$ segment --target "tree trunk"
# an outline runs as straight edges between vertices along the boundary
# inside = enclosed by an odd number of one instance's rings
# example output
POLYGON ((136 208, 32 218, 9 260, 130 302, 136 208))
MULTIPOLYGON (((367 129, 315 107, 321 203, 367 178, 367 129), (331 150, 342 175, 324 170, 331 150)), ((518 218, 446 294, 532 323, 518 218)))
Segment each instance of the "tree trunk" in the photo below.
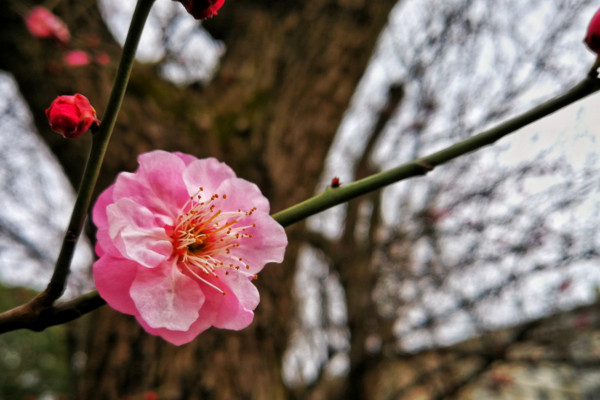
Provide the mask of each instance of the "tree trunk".
MULTIPOLYGON (((135 155, 152 149, 181 150, 199 156, 213 155, 230 164, 240 176, 257 183, 270 200, 273 212, 292 205, 312 195, 330 144, 356 85, 368 62, 375 42, 396 0, 369 1, 359 0, 312 0, 289 2, 241 0, 226 3, 218 16, 204 24, 208 30, 225 43, 227 50, 217 77, 206 87, 178 87, 158 79, 151 65, 136 65, 106 159, 97 191, 109 185, 118 171, 135 169, 135 155)), ((290 296, 299 241, 296 234, 303 229, 301 225, 289 228, 290 243, 283 265, 269 265, 260 275, 257 283, 262 299, 252 326, 240 332, 208 330, 187 346, 175 347, 142 331, 131 317, 118 314, 107 307, 95 312, 90 320, 87 348, 87 364, 79 386, 78 399, 121 399, 128 395, 140 396, 146 391, 156 391, 161 399, 281 399, 293 397, 281 381, 281 359, 287 345, 294 305, 290 296)), ((90 140, 67 141, 49 132, 43 111, 56 95, 80 92, 89 97, 101 116, 116 66, 67 69, 61 65, 56 45, 31 38, 26 31, 15 2, 1 5, 0 47, 2 55, 0 67, 13 73, 25 98, 31 106, 37 128, 63 164, 72 182, 77 185, 90 140)), ((101 48, 117 60, 119 50, 104 27, 93 1, 70 0, 61 2, 54 11, 65 20, 74 36, 82 39, 94 34, 102 38, 101 48)))

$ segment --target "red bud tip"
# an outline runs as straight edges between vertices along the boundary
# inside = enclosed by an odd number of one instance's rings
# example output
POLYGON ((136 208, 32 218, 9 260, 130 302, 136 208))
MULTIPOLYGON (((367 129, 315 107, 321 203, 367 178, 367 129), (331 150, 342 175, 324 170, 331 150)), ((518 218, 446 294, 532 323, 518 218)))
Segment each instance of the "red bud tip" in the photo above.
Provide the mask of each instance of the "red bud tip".
POLYGON ((217 14, 217 12, 224 4, 225 0, 172 0, 175 1, 179 1, 183 4, 185 8, 194 18, 202 20, 209 18, 217 14))
POLYGON ((593 17, 589 25, 588 30, 586 36, 584 40, 589 49, 595 53, 600 55, 600 10, 598 10, 593 17))

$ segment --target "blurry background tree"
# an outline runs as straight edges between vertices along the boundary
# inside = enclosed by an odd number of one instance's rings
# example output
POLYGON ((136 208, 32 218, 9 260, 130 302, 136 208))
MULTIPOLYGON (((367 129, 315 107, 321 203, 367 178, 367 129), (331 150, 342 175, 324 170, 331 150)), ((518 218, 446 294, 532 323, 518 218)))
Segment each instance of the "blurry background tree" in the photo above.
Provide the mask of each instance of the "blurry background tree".
MULTIPOLYGON (((599 215, 597 143, 593 130, 599 124, 597 95, 495 145, 441 168, 427 177, 398 184, 288 228, 290 243, 284 264, 267 267, 257 282, 262 297, 253 325, 241 332, 210 330, 188 345, 177 348, 147 334, 131 319, 105 307, 77 324, 68 324, 76 399, 119 399, 155 391, 161 399, 333 399, 370 398, 374 399, 517 396, 574 394, 583 397, 597 392, 599 350, 593 346, 599 321, 593 307, 562 315, 558 313, 594 302, 600 273, 596 271, 599 215)), ((117 172, 136 168, 135 154, 157 148, 215 156, 230 164, 243 177, 258 183, 276 212, 324 189, 335 175, 342 184, 444 147, 565 89, 585 74, 593 59, 580 42, 596 6, 589 0, 533 1, 418 1, 308 0, 301 2, 231 1, 200 30, 178 3, 158 0, 130 85, 106 159, 98 191, 110 184, 117 172)), ((57 94, 85 93, 102 116, 119 53, 118 41, 128 25, 127 6, 115 1, 61 0, 53 10, 68 24, 76 45, 92 54, 107 54, 113 62, 71 67, 63 64, 63 51, 54 43, 36 40, 27 33, 21 17, 31 5, 11 0, 0 5, 0 68, 13 75, 41 136, 59 160, 72 184, 77 185, 90 140, 66 141, 49 130, 43 111, 57 94)), ((47 251, 34 246, 12 223, 1 228, 15 240, 47 266, 47 251)), ((2 168, 10 172, 13 162, 4 162, 2 168)), ((2 190, 16 193, 8 183, 2 190)))

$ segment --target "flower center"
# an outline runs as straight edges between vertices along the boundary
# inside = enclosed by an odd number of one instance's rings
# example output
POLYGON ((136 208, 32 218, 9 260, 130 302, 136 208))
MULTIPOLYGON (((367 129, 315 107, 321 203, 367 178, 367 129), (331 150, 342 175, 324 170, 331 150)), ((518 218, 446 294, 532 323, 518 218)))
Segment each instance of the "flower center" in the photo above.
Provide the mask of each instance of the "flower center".
POLYGON ((218 198, 226 199, 226 194, 214 194, 208 199, 203 199, 202 195, 203 187, 184 204, 175 224, 171 235, 175 255, 178 259, 178 265, 193 276, 225 295, 223 290, 206 279, 211 276, 219 279, 219 273, 223 272, 227 275, 232 271, 237 271, 251 276, 249 272, 250 266, 244 262, 243 258, 232 254, 231 250, 239 247, 242 240, 252 237, 252 234, 246 232, 248 228, 254 228, 255 224, 245 225, 242 220, 253 213, 257 209, 230 211, 223 211, 214 204, 218 198))

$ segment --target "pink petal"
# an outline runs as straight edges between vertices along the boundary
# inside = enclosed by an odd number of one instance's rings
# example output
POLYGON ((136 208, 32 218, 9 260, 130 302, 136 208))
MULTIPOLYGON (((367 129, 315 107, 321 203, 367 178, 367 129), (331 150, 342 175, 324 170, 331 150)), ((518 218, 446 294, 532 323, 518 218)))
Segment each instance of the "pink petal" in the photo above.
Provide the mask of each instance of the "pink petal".
POLYGON ((128 198, 133 200, 138 203, 143 205, 153 213, 156 224, 173 225, 178 209, 173 207, 169 201, 165 201, 162 196, 156 195, 145 180, 136 173, 121 173, 117 178, 114 187, 114 195, 115 199, 128 198))
POLYGON ((138 313, 135 305, 129 294, 130 287, 134 280, 138 266, 135 262, 121 258, 116 258, 109 255, 105 255, 94 263, 93 268, 94 279, 96 287, 101 297, 113 308, 121 312, 132 315, 136 315, 138 313))
POLYGON ((95 225, 100 229, 107 229, 108 224, 107 220, 106 211, 106 207, 110 204, 114 202, 113 197, 114 186, 111 185, 99 195, 98 199, 97 199, 93 209, 92 218, 95 225))
POLYGON ((222 206, 227 210, 232 211, 236 211, 239 209, 243 211, 250 211, 254 206, 257 210, 268 214, 270 206, 268 201, 262 194, 259 188, 255 184, 239 178, 224 180, 216 190, 220 194, 225 193, 227 197, 222 206))
POLYGON ((104 254, 108 254, 117 257, 123 258, 121 251, 115 247, 115 244, 108 234, 107 230, 100 231, 100 229, 97 233, 97 242, 95 247, 96 255, 101 258, 104 254))
POLYGON ((182 174, 185 168, 183 160, 174 154, 163 151, 152 151, 152 152, 141 154, 138 158, 139 165, 138 174, 144 177, 155 195, 163 200, 169 207, 169 209, 176 211, 186 202, 190 195, 185 190, 182 178, 182 174))
POLYGON ((228 275, 221 274, 219 279, 211 279, 211 283, 215 284, 223 288, 226 293, 225 296, 215 290, 213 295, 209 295, 209 289, 204 290, 207 296, 205 305, 201 311, 202 314, 213 315, 214 320, 212 324, 217 328, 226 329, 239 330, 245 328, 252 322, 254 315, 253 311, 258 304, 260 299, 258 291, 246 275, 233 272, 228 275))
POLYGON ((252 274, 258 273, 266 263, 273 262, 282 263, 287 243, 287 238, 284 228, 270 216, 260 212, 256 212, 251 215, 241 219, 239 224, 249 226, 256 223, 256 228, 247 228, 247 232, 253 237, 240 239, 240 246, 231 250, 232 255, 242 258, 244 263, 251 267, 247 271, 252 274))
POLYGON ((253 311, 258 305, 260 301, 260 296, 256 287, 252 282, 252 278, 244 274, 238 273, 230 273, 229 275, 225 275, 221 278, 234 294, 242 307, 247 310, 253 311))
POLYGON ((101 245, 97 242, 94 247, 95 252, 98 257, 102 257, 106 252, 103 249, 101 245))
POLYGON ((199 311, 205 301, 205 297, 196 282, 180 272, 176 266, 165 264, 164 268, 146 269, 139 269, 130 290, 131 296, 139 312, 139 316, 152 328, 163 328, 178 331, 188 331, 192 325, 199 317, 199 311))
POLYGON ((100 247, 106 251, 105 246, 112 245, 112 240, 108 235, 108 219, 106 213, 107 206, 113 202, 113 187, 112 185, 100 194, 93 208, 92 215, 92 220, 98 229, 97 236, 97 242, 96 246, 97 256, 102 256, 98 251, 98 247, 100 247))
POLYGON ((182 174, 186 164, 178 157, 163 151, 154 151, 140 155, 138 159, 140 166, 135 173, 121 173, 115 183, 115 198, 128 197, 145 206, 156 214, 157 218, 161 219, 164 223, 172 222, 179 210, 188 199, 189 195, 182 180, 182 174))
POLYGON ((187 166, 194 161, 199 160, 196 157, 185 153, 178 152, 174 152, 173 154, 179 157, 185 164, 187 166))
POLYGON ((217 189, 223 180, 234 178, 236 176, 232 169, 225 164, 220 162, 213 158, 208 158, 191 162, 187 167, 183 173, 183 179, 187 188, 189 195, 195 195, 201 186, 204 193, 207 193, 207 196, 217 193, 217 189))
POLYGON ((141 317, 137 316, 137 320, 148 333, 155 335, 160 336, 167 341, 177 346, 191 342, 201 333, 211 327, 211 321, 203 318, 198 318, 187 331, 176 331, 163 328, 151 328, 141 317))
POLYGON ((157 227, 154 223, 154 217, 151 211, 129 199, 124 198, 108 206, 107 213, 109 224, 109 234, 115 245, 124 256, 148 268, 153 268, 168 259, 172 252, 172 244, 163 227, 157 227))

